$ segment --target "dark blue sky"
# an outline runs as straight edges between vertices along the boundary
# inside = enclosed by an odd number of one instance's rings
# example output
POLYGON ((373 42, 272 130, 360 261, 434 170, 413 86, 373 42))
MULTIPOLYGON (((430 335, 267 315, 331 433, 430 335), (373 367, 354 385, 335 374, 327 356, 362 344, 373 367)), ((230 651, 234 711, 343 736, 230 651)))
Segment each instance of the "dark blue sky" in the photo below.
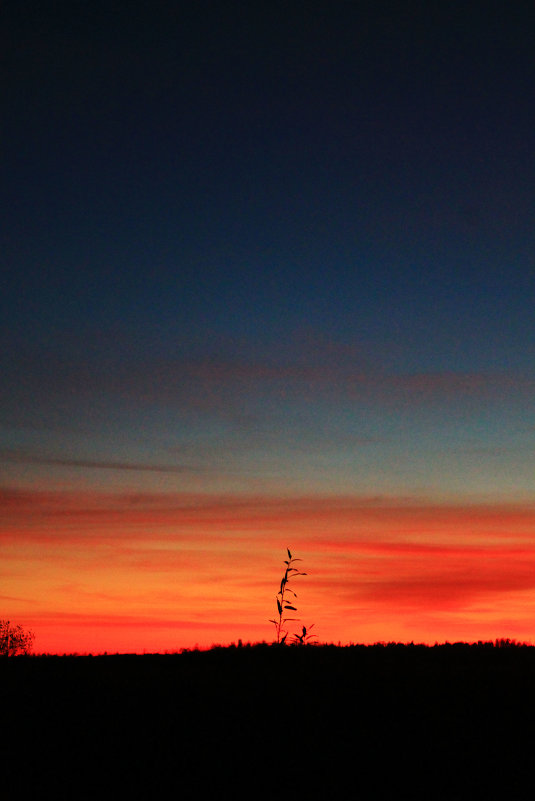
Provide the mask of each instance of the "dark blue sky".
MULTIPOLYGON (((533 9, 526 3, 164 3, 160 2, 25 2, 4 4, 2 15, 2 275, 3 445, 8 471, 24 459, 87 458, 89 441, 96 461, 111 459, 115 447, 127 458, 156 458, 163 442, 190 451, 193 420, 199 454, 253 442, 260 483, 267 452, 313 441, 321 454, 355 438, 384 443, 370 458, 374 466, 366 481, 379 480, 406 457, 386 447, 401 415, 412 448, 427 437, 443 445, 452 438, 451 420, 461 420, 453 436, 478 447, 511 447, 535 441, 535 425, 530 413, 534 377, 535 203, 535 74, 533 9), (76 441, 72 432, 84 429, 89 439, 76 441)), ((344 461, 317 470, 330 478, 353 468, 344 461)), ((461 486, 464 466, 447 468, 461 486)), ((441 489, 439 467, 431 488, 441 489)), ((397 488, 395 475, 385 485, 397 488)))

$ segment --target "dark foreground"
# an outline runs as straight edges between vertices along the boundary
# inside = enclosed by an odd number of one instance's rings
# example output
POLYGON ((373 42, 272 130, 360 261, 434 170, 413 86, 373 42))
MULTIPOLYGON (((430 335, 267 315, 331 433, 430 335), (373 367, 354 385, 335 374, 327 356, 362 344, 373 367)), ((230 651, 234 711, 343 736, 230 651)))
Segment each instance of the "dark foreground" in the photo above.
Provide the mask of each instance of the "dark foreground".
POLYGON ((56 798, 195 798, 208 792, 210 798, 286 798, 433 799, 522 798, 531 783, 535 758, 535 647, 455 644, 431 648, 413 645, 280 647, 262 645, 224 648, 171 655, 76 657, 20 657, 0 660, 0 698, 2 786, 6 798, 11 794, 50 792, 56 798))

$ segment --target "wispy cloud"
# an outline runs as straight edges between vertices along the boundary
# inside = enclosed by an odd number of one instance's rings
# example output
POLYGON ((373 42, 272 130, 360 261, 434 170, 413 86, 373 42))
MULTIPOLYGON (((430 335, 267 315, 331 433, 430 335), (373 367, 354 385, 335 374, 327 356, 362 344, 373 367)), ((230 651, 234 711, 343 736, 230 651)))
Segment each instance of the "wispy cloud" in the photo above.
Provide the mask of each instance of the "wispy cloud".
POLYGON ((107 537, 117 536, 128 527, 133 527, 133 536, 148 537, 144 525, 154 533, 162 527, 167 530, 166 537, 172 537, 172 530, 181 541, 192 538, 216 536, 222 531, 228 541, 233 533, 254 535, 257 545, 267 538, 290 536, 320 552, 344 550, 348 553, 365 548, 385 549, 389 547, 423 549, 443 548, 447 545, 466 548, 482 541, 489 547, 497 541, 511 543, 532 536, 535 507, 531 503, 475 504, 452 504, 385 496, 251 495, 156 492, 47 491, 4 487, 0 492, 0 509, 6 522, 27 528, 28 536, 39 536, 40 527, 45 531, 71 519, 80 530, 88 526, 96 537, 103 526, 107 537))
POLYGON ((378 361, 355 355, 350 349, 341 356, 326 347, 317 352, 268 354, 263 352, 239 356, 228 354, 145 358, 134 361, 79 358, 69 358, 56 352, 29 351, 4 364, 4 380, 12 388, 2 402, 8 419, 31 422, 44 416, 50 422, 62 419, 64 426, 69 418, 64 411, 74 405, 80 415, 87 413, 92 419, 106 413, 106 403, 148 405, 165 405, 188 412, 215 414, 247 424, 258 416, 258 402, 262 402, 262 416, 269 415, 267 403, 345 398, 354 400, 373 401, 389 406, 396 403, 429 404, 463 398, 498 398, 534 391, 535 375, 524 371, 494 370, 409 372, 385 366, 378 361))
POLYGON ((127 471, 135 471, 165 473, 176 473, 205 472, 208 468, 197 465, 185 464, 156 464, 126 461, 80 459, 58 456, 41 455, 24 450, 6 449, 0 449, 0 461, 24 464, 32 464, 51 465, 65 467, 127 471))
MULTIPOLYGON (((223 623, 186 620, 173 617, 162 619, 162 617, 148 615, 118 614, 105 614, 99 616, 98 625, 106 627, 128 626, 139 627, 186 629, 207 628, 227 628, 229 624, 223 623)), ((49 613, 33 615, 34 619, 43 621, 49 625, 62 626, 69 625, 95 627, 95 619, 94 615, 83 613, 57 612, 53 616, 49 613)))
POLYGON ((499 457, 512 455, 529 454, 535 454, 535 442, 531 444, 519 443, 512 445, 470 445, 452 448, 453 452, 477 455, 488 457, 499 457))

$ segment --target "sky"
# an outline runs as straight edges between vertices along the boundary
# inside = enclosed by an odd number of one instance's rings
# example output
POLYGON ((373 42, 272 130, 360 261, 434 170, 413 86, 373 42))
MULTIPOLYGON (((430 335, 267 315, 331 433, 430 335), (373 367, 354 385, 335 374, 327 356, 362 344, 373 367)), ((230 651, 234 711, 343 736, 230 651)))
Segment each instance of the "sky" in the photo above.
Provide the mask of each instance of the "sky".
POLYGON ((320 642, 424 642, 511 638, 535 643, 535 224, 535 24, 531 4, 518 2, 149 2, 30 0, 1 4, 0 282, 0 616, 33 629, 37 653, 147 652, 273 639, 272 615, 288 546, 307 575, 295 578, 299 623, 314 627, 320 642))

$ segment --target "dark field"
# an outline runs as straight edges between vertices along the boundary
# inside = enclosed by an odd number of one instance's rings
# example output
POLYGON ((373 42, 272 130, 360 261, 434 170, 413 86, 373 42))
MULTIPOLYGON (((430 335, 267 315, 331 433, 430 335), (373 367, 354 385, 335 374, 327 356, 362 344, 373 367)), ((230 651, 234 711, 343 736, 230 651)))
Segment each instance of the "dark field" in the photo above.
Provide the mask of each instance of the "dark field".
POLYGON ((535 648, 502 643, 500 647, 485 644, 428 646, 407 645, 278 647, 263 645, 222 648, 171 655, 72 657, 19 657, 1 660, 2 786, 5 794, 52 792, 53 797, 88 798, 194 798, 208 792, 210 798, 379 798, 472 799, 501 795, 509 799, 524 798, 532 780, 535 761, 535 648))

